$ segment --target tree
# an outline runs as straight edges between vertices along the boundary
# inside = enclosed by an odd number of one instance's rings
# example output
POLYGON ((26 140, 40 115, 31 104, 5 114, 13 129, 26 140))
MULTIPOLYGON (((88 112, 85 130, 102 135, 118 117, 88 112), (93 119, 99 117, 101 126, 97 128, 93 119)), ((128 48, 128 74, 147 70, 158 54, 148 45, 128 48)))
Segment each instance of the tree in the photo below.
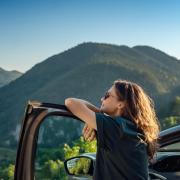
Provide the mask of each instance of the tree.
POLYGON ((180 116, 172 116, 165 118, 162 122, 162 128, 165 129, 175 126, 179 124, 180 124, 180 116))
POLYGON ((1 178, 5 180, 13 180, 14 178, 14 172, 15 166, 13 164, 9 164, 8 166, 3 169, 1 169, 0 178, 1 178))
POLYGON ((52 160, 48 160, 44 165, 39 176, 39 178, 45 179, 49 178, 47 179, 59 179, 66 180, 67 178, 66 179, 66 174, 64 169, 64 165, 63 161, 59 160, 54 161, 52 160))
POLYGON ((180 96, 176 96, 175 99, 172 104, 172 115, 175 116, 180 116, 180 96))

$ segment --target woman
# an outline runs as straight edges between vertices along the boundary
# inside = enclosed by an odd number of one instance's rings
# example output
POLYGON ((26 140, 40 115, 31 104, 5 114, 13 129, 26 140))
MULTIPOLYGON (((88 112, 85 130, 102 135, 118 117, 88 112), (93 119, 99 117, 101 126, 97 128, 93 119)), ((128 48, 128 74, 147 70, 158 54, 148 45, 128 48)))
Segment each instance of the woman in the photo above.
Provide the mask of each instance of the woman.
POLYGON ((65 104, 70 111, 76 116, 83 120, 86 124, 83 130, 85 138, 91 140, 94 138, 94 132, 97 132, 97 147, 96 164, 93 179, 96 180, 119 180, 123 179, 134 180, 144 180, 148 179, 148 160, 152 158, 157 150, 158 146, 157 142, 159 131, 159 126, 152 101, 140 86, 135 83, 123 80, 116 80, 111 87, 101 99, 102 104, 100 108, 97 107, 84 100, 73 98, 69 98, 65 100, 65 104))

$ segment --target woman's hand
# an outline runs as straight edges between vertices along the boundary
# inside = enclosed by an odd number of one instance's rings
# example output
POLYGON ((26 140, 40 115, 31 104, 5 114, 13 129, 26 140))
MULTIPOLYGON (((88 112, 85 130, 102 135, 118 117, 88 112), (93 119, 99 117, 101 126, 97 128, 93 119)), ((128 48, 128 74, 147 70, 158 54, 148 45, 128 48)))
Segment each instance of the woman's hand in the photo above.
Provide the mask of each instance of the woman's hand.
POLYGON ((85 123, 85 124, 82 131, 83 135, 85 139, 86 140, 91 141, 95 139, 96 138, 96 134, 94 129, 90 127, 89 127, 87 123, 85 123))

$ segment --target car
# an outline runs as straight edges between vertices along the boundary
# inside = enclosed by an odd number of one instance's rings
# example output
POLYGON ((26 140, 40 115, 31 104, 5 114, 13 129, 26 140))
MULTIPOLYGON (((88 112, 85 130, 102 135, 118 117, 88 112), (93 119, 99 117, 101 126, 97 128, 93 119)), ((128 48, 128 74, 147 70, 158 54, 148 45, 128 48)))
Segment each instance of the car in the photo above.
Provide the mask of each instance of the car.
MULTIPOLYGON (((160 148, 156 154, 154 159, 149 162, 149 175, 151 179, 159 179, 163 180, 168 179, 172 180, 176 179, 180 179, 180 125, 165 130, 160 132, 160 148)), ((93 173, 95 165, 96 159, 96 153, 85 153, 85 154, 67 159, 64 163, 65 169, 69 177, 69 179, 73 179, 77 178, 82 179, 86 178, 88 180, 92 180, 93 173), (73 163, 73 167, 72 165, 72 161, 73 162, 76 161, 76 163, 73 163), (82 167, 78 166, 80 162, 82 167), (83 171, 82 170, 83 168, 87 168, 83 171), (86 165, 84 164, 82 163, 86 163, 86 165)))
MULTIPOLYGON (((67 118, 71 121, 79 123, 83 125, 85 123, 77 117, 72 114, 64 105, 48 103, 43 103, 35 101, 29 101, 26 106, 24 116, 22 121, 20 134, 15 165, 14 180, 35 180, 35 160, 37 148, 37 144, 40 137, 39 134, 39 130, 42 125, 42 123, 45 119, 50 118, 55 116, 57 117, 64 118, 63 121, 67 118)), ((160 141, 160 148, 154 161, 149 162, 149 171, 151 179, 168 179, 173 180, 180 179, 180 125, 161 131, 159 135, 160 141)), ((78 179, 85 180, 92 179, 93 170, 95 165, 96 155, 95 153, 87 153, 79 156, 73 157, 64 161, 65 169, 68 175, 68 179, 78 179), (72 168, 76 165, 78 161, 85 163, 86 168, 82 171, 83 173, 78 174, 72 171, 72 168)), ((68 138, 71 139, 71 137, 68 138)))
MULTIPOLYGON (((160 132, 159 136, 160 138, 160 148, 157 153, 154 159, 149 162, 149 173, 150 179, 154 179, 165 180, 165 179, 172 180, 179 180, 180 178, 180 125, 165 130, 160 132)), ((64 163, 65 169, 70 179, 88 180, 92 180, 93 173, 95 165, 96 157, 96 153, 85 153, 81 155, 67 159, 64 163), (81 162, 81 166, 79 165, 81 162)))

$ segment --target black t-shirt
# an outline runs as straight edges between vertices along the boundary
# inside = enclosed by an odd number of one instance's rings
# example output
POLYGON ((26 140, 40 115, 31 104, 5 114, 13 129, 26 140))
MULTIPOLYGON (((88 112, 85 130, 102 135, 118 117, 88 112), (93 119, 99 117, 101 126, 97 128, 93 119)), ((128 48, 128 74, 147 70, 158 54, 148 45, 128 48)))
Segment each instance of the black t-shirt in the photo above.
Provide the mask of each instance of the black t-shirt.
POLYGON ((113 118, 105 114, 101 113, 96 113, 97 133, 97 149, 95 170, 93 176, 93 180, 148 180, 148 163, 147 148, 147 144, 143 141, 144 137, 142 133, 138 130, 136 125, 132 121, 119 117, 113 118))

